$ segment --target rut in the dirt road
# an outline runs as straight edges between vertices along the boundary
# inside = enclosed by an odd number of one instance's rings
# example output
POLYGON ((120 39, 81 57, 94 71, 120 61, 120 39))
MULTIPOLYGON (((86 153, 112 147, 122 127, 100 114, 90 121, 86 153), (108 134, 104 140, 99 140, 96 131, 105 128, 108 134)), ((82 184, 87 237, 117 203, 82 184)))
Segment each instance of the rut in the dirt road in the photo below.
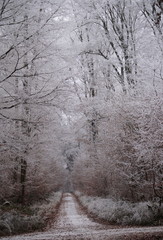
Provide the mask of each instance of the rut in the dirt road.
POLYGON ((104 226, 100 224, 96 223, 87 217, 84 213, 80 208, 78 204, 72 194, 65 194, 63 199, 62 208, 60 209, 60 213, 56 224, 54 224, 53 228, 58 229, 64 230, 67 229, 76 230, 83 229, 84 231, 92 229, 96 229, 96 230, 100 228, 104 229, 104 226))
POLYGON ((88 218, 84 212, 80 209, 79 205, 76 201, 75 197, 72 194, 68 193, 63 195, 63 198, 58 215, 57 221, 52 224, 48 231, 40 233, 35 233, 18 236, 13 237, 1 238, 1 240, 60 240, 116 240, 163 240, 163 227, 158 227, 128 228, 123 228, 103 225, 99 224, 88 218))

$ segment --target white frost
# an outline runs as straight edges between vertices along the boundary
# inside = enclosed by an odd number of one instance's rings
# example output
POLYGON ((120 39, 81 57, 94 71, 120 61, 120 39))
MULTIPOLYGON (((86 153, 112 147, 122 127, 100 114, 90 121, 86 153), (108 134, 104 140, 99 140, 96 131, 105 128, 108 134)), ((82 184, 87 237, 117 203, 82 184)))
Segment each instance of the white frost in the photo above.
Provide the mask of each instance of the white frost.
POLYGON ((133 234, 137 234, 141 233, 146 234, 151 233, 155 234, 156 233, 163 233, 163 227, 146 227, 118 228, 114 228, 106 229, 106 227, 101 224, 96 223, 89 219, 80 209, 77 203, 74 198, 71 194, 64 194, 63 200, 57 222, 53 225, 49 231, 40 233, 35 233, 23 235, 19 236, 11 237, 0 238, 2 240, 42 240, 77 239, 96 239, 100 240, 109 239, 113 239, 117 236, 129 236, 133 234))

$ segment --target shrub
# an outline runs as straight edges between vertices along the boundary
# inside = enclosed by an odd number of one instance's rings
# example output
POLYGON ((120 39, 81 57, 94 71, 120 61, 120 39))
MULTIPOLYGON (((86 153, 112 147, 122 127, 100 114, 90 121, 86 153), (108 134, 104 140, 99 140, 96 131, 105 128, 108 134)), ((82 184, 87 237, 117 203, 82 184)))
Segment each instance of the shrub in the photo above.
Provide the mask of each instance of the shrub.
POLYGON ((10 235, 14 234, 30 232, 37 230, 43 229, 46 225, 46 223, 47 215, 53 211, 53 213, 56 209, 55 208, 57 204, 61 199, 61 195, 63 195, 59 192, 55 193, 53 193, 46 201, 46 203, 39 203, 34 205, 30 207, 22 207, 19 205, 11 205, 6 207, 2 206, 1 205, 0 212, 0 236, 10 235))
POLYGON ((115 223, 125 225, 145 225, 158 224, 158 220, 162 217, 163 217, 163 206, 160 210, 159 207, 155 202, 154 206, 151 202, 146 202, 134 203, 123 201, 117 201, 109 198, 105 198, 95 197, 86 196, 78 192, 75 193, 78 197, 82 205, 87 208, 88 212, 93 214, 99 218, 107 221, 111 223, 115 223))

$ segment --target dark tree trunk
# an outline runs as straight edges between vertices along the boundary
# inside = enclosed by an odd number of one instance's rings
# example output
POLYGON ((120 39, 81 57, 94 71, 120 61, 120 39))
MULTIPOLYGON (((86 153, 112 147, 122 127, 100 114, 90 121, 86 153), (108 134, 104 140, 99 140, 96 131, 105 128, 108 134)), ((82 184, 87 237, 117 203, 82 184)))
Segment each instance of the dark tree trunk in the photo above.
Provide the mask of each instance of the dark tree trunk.
POLYGON ((23 204, 24 206, 25 200, 25 189, 26 175, 27 164, 26 160, 22 159, 21 160, 21 173, 20 177, 21 189, 21 204, 23 204))

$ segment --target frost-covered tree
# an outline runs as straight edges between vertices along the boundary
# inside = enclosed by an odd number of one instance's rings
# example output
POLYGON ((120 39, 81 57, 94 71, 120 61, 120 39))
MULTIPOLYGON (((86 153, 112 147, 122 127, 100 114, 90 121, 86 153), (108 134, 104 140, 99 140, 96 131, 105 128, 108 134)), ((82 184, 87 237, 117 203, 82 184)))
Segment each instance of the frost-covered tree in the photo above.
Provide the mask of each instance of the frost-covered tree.
POLYGON ((162 1, 156 1, 104 0, 100 2, 96 0, 86 1, 68 1, 63 5, 58 1, 21 1, 5 1, 1 3, 0 35, 1 55, 0 97, 1 153, 1 160, 0 169, 3 186, 0 199, 14 195, 23 202, 24 194, 26 199, 32 200, 36 195, 40 197, 42 192, 47 193, 54 189, 60 189, 64 184, 64 189, 75 188, 86 193, 101 196, 110 196, 136 201, 155 199, 162 200, 162 146, 161 142, 162 108, 162 22, 162 1), (6 183, 10 186, 11 194, 7 194, 6 183))
MULTIPOLYGON (((77 26, 75 30, 78 38, 74 38, 79 50, 78 65, 78 76, 74 87, 79 98, 79 104, 80 113, 77 125, 77 138, 80 143, 80 147, 77 159, 74 165, 74 181, 78 189, 88 194, 103 195, 109 195, 119 198, 125 198, 134 201, 153 199, 156 197, 162 198, 162 188, 160 181, 162 174, 161 165, 162 147, 156 148, 151 148, 147 150, 144 144, 152 144, 152 135, 149 134, 153 129, 156 134, 153 143, 157 145, 157 139, 160 139, 161 129, 156 119, 160 119, 160 101, 162 101, 162 52, 160 51, 161 41, 160 42, 161 32, 157 29, 158 35, 154 34, 149 23, 149 17, 145 13, 145 6, 151 9, 152 14, 152 6, 150 2, 146 3, 127 1, 105 1, 99 2, 95 0, 93 1, 78 1, 73 4, 77 26), (87 122, 92 112, 92 108, 96 114, 96 126, 98 130, 98 134, 94 143, 94 148, 91 147, 87 122), (88 97, 89 87, 88 80, 90 76, 94 78, 95 86, 95 94, 93 98, 88 97), (152 113, 153 125, 150 125, 147 132, 145 130, 149 122, 144 121, 144 114, 147 110, 152 113), (88 59, 93 60, 91 65, 87 65, 88 59), (145 138, 146 133, 150 138, 145 138), (79 167, 82 171, 78 172, 79 167), (153 47, 151 50, 151 42, 153 47), (157 155, 155 152, 157 148, 157 155)), ((156 23, 153 28, 158 28, 156 23)), ((157 3, 153 7, 156 8, 157 3)), ((160 30, 161 22, 159 22, 160 30)))
MULTIPOLYGON (((60 48, 58 39, 62 37, 63 27, 58 19, 62 14, 60 2, 41 1, 24 1, 20 3, 19 1, 2 1, 1 10, 1 77, 0 82, 1 100, 0 105, 1 125, 3 130, 1 134, 2 155, 1 160, 1 179, 4 186, 6 181, 10 181, 10 185, 11 191, 8 195, 17 197, 23 204, 26 193, 25 189, 27 188, 30 195, 30 187, 38 177, 38 185, 43 186, 39 176, 46 177, 46 170, 43 174, 44 163, 41 159, 46 158, 43 149, 47 144, 48 138, 41 143, 41 139, 43 135, 49 135, 50 130, 44 132, 45 124, 51 129, 52 119, 56 118, 55 124, 58 128, 57 121, 58 117, 57 112, 57 106, 59 109, 59 99, 63 82, 63 78, 60 73, 60 68, 66 64, 63 59, 60 65, 54 63, 60 59, 60 48), (35 178, 29 178, 30 171, 40 168, 40 173, 35 173, 35 178), (6 165, 11 167, 4 172, 4 160, 6 165), (40 161, 37 160, 37 151, 40 152, 40 161), (51 113, 51 108, 54 108, 54 114, 51 113)), ((46 185, 51 182, 59 167, 61 171, 61 166, 58 162, 57 153, 54 157, 54 167, 56 164, 56 172, 51 172, 51 176, 46 181, 46 185)), ((48 165, 47 172, 52 162, 52 156, 47 157, 48 165)), ((3 200, 6 196, 5 190, 1 197, 3 200)), ((53 185, 57 186, 56 181, 53 185)), ((44 192, 48 191, 45 187, 44 192)))

